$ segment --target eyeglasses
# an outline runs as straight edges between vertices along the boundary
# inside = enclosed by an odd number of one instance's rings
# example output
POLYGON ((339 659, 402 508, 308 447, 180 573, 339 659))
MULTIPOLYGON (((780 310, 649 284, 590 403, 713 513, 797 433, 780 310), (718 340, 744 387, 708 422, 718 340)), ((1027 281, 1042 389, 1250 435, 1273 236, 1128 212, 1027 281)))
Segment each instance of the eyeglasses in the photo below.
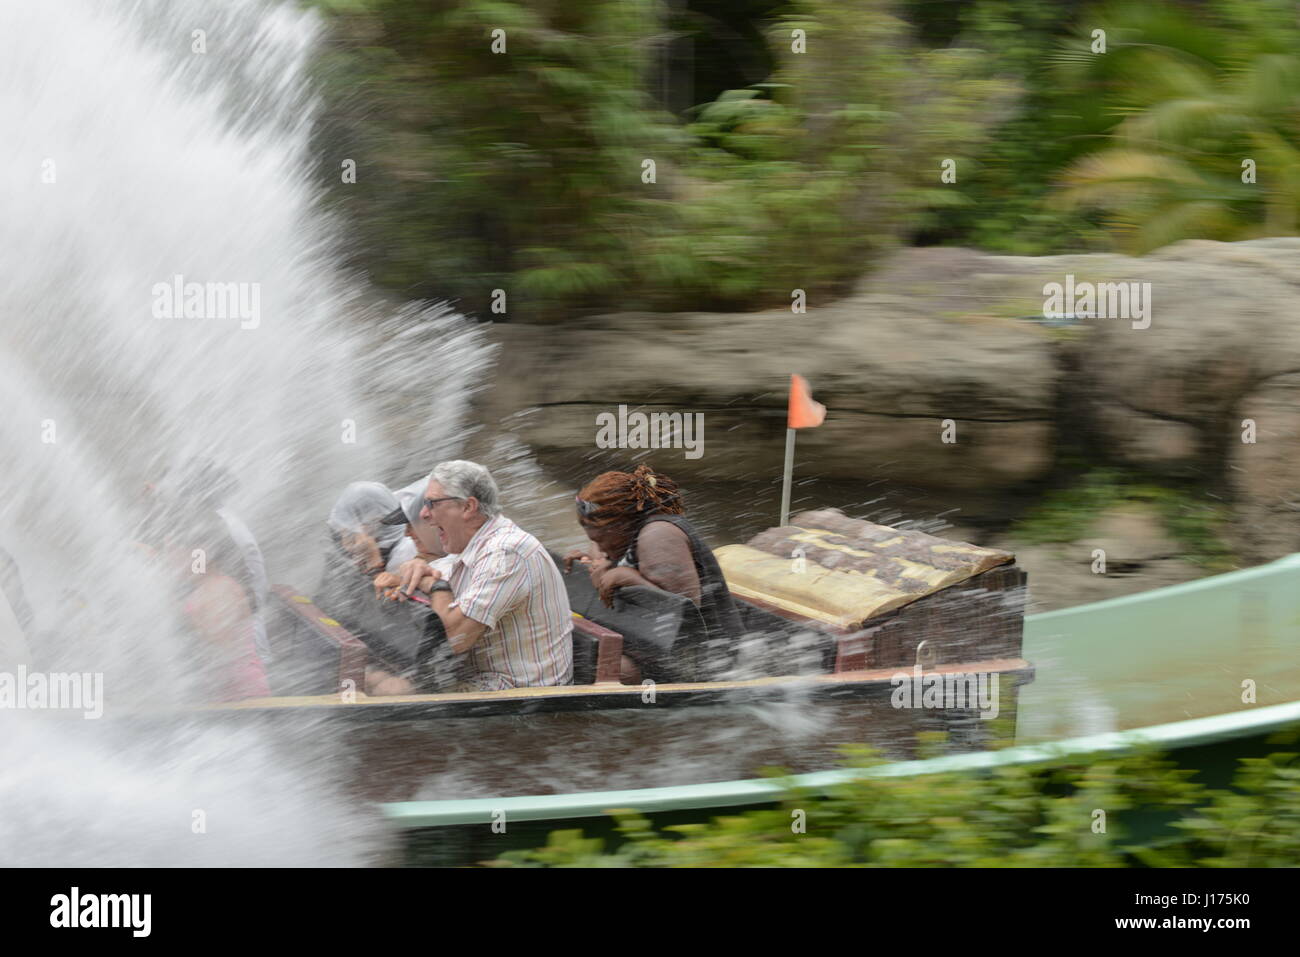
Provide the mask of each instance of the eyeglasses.
POLYGON ((430 509, 437 504, 444 501, 455 500, 463 500, 458 497, 443 497, 439 498, 424 498, 422 501, 423 508, 430 509))
POLYGON ((579 515, 584 518, 588 518, 595 514, 600 509, 597 504, 583 500, 579 497, 575 496, 575 501, 579 515))

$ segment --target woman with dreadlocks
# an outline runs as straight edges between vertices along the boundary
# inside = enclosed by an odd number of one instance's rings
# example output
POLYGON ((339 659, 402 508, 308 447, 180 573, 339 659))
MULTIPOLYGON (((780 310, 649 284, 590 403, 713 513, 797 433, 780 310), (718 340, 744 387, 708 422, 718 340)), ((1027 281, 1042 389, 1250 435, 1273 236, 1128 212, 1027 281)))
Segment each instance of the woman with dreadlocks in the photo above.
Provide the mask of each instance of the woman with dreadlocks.
MULTIPOLYGON (((685 517, 680 491, 675 481, 642 463, 632 473, 605 471, 581 489, 576 498, 579 522, 593 545, 587 553, 577 550, 564 557, 565 570, 569 572, 575 559, 586 566, 605 606, 612 607, 613 590, 625 586, 650 586, 687 597, 698 606, 710 637, 739 637, 743 630, 739 614, 714 555, 685 517)), ((625 659, 623 679, 634 683, 640 680, 625 659)))

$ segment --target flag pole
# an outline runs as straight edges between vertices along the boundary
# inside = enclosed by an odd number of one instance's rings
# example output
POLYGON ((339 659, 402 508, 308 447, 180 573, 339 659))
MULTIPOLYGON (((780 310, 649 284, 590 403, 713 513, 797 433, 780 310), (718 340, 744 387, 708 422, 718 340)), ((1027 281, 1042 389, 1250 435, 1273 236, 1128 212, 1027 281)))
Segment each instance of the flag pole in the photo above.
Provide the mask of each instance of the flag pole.
POLYGON ((795 433, 798 428, 816 427, 821 424, 825 416, 825 407, 813 401, 808 384, 800 375, 792 372, 787 417, 787 432, 780 522, 782 527, 788 525, 791 500, 791 491, 795 441, 795 433))
POLYGON ((780 524, 784 528, 788 523, 790 505, 796 429, 792 428, 787 428, 782 498, 780 524))

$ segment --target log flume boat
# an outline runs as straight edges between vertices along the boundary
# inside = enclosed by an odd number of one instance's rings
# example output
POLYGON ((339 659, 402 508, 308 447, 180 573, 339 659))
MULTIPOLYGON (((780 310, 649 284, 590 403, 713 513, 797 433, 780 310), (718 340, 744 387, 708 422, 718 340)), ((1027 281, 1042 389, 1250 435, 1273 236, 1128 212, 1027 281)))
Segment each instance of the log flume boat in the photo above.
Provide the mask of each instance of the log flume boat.
MULTIPOLYGON (((368 643, 352 634, 308 596, 288 586, 276 586, 273 637, 279 670, 270 677, 278 695, 217 706, 241 712, 291 709, 403 719, 642 707, 643 699, 670 706, 714 703, 724 699, 760 699, 793 682, 819 698, 863 699, 891 689, 890 677, 918 666, 926 673, 994 673, 1027 680, 1033 671, 1020 654, 1026 576, 1009 553, 851 519, 834 509, 797 514, 789 527, 769 529, 744 545, 723 546, 716 554, 741 611, 746 634, 741 638, 710 635, 697 607, 686 598, 647 587, 618 589, 612 610, 602 605, 585 571, 577 567, 564 576, 574 620, 574 684, 561 687, 522 688, 509 691, 373 697, 340 693, 361 688, 367 662, 401 664, 411 650, 378 638, 368 643), (638 687, 618 684, 619 659, 624 653, 636 660, 645 680, 638 687)), ((428 609, 405 605, 401 614, 429 615, 428 609)))
MULTIPOLYGON (((603 606, 581 567, 564 576, 574 618, 575 684, 504 691, 371 697, 360 692, 367 662, 397 663, 411 650, 381 639, 365 643, 301 591, 277 585, 272 632, 276 664, 270 677, 275 696, 211 706, 204 713, 217 719, 279 723, 308 722, 314 734, 338 734, 363 767, 352 783, 359 798, 388 804, 436 795, 525 794, 538 787, 555 792, 592 784, 723 780, 769 766, 805 771, 836 766, 845 744, 869 744, 898 759, 916 756, 920 732, 944 731, 949 753, 983 749, 1010 736, 1019 690, 1034 674, 1021 652, 1026 577, 1011 554, 848 518, 834 509, 797 514, 786 527, 769 529, 745 544, 721 547, 715 553, 742 612, 744 636, 711 635, 692 601, 651 588, 620 588, 612 609, 603 606), (618 683, 620 656, 636 659, 644 680, 635 686, 618 683), (938 698, 923 698, 922 683, 938 688, 938 698)), ((428 615, 429 610, 404 603, 392 615, 428 615)))

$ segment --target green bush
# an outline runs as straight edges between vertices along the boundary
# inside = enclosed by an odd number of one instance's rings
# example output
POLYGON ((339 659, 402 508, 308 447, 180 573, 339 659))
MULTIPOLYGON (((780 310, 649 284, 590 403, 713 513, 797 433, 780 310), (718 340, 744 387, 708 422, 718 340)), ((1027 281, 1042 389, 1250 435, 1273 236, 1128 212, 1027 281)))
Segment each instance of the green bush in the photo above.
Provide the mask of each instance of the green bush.
POLYGON ((1125 5, 1114 3, 1100 9, 1093 20, 1111 29, 1107 56, 1076 59, 1076 76, 1104 74, 1111 92, 1108 104, 1117 123, 1098 151, 1083 156, 1062 171, 1063 203, 1104 210, 1122 247, 1137 255, 1189 237, 1230 241, 1295 233, 1300 215, 1300 116, 1295 107, 1300 94, 1300 23, 1290 0, 1217 0, 1203 13, 1166 4, 1125 5), (1243 162, 1255 162, 1255 180, 1244 181, 1243 162))
POLYGON ((1095 210, 1050 205, 1061 171, 1104 138, 1118 120, 1107 111, 1104 83, 1091 76, 1073 76, 1066 83, 1055 55, 1059 49, 1077 48, 1074 23, 1090 21, 1076 6, 1051 0, 980 0, 964 7, 959 43, 985 52, 995 75, 1013 78, 1025 91, 1012 112, 1003 115, 959 183, 965 202, 948 210, 932 210, 922 225, 922 236, 930 242, 976 247, 1016 255, 1045 255, 1111 249, 1112 241, 1095 210))
POLYGON ((1013 80, 991 76, 991 58, 971 49, 926 50, 916 43, 911 26, 894 16, 895 5, 881 0, 807 0, 796 4, 767 33, 777 68, 761 89, 728 92, 701 109, 690 130, 697 144, 685 174, 696 180, 680 221, 704 273, 699 296, 720 307, 786 304, 794 287, 822 297, 840 295, 887 250, 907 241, 930 210, 945 210, 966 202, 959 185, 941 182, 942 162, 954 161, 959 181, 998 119, 1010 109, 1017 91, 1013 80), (796 29, 808 39, 805 53, 793 50, 796 29))
MULTIPOLYGON (((876 867, 880 866, 949 867, 1297 866, 1300 860, 1300 767, 1292 750, 1241 761, 1231 789, 1207 789, 1173 761, 1154 752, 1141 751, 1124 756, 1070 757, 1042 765, 999 767, 983 773, 949 773, 912 777, 866 777, 838 786, 826 795, 789 791, 777 809, 754 811, 656 831, 648 821, 633 812, 617 812, 621 844, 607 852, 602 841, 571 830, 553 831, 545 848, 504 853, 492 866, 559 867, 876 867), (802 811, 806 832, 792 827, 802 811), (1098 829, 1098 810, 1104 811, 1104 831, 1098 829)), ((1279 737, 1291 746, 1297 737, 1294 732, 1279 737)))

